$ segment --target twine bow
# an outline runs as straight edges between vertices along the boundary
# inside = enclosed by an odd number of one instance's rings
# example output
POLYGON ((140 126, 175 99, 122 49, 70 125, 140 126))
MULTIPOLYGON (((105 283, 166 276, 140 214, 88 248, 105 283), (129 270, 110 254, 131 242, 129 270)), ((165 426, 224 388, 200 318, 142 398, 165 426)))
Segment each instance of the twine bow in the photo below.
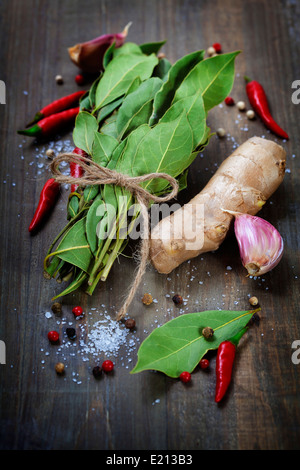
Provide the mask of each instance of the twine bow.
POLYGON ((92 185, 113 184, 122 187, 132 193, 136 198, 139 204, 143 223, 143 235, 140 250, 140 261, 134 281, 130 289, 126 299, 117 316, 117 320, 121 320, 126 314, 129 306, 134 296, 146 269, 150 250, 150 235, 148 207, 150 201, 160 203, 168 201, 175 197, 178 192, 178 183, 175 178, 165 173, 151 173, 140 176, 133 177, 120 173, 115 170, 103 167, 89 158, 72 153, 67 152, 58 155, 51 161, 50 168, 57 182, 67 184, 76 184, 82 187, 92 185), (172 187, 172 191, 168 194, 164 196, 157 196, 152 194, 139 184, 157 178, 161 178, 167 180, 172 187), (64 161, 69 163, 73 162, 79 164, 84 171, 84 175, 78 178, 68 175, 63 175, 59 169, 59 164, 64 161))

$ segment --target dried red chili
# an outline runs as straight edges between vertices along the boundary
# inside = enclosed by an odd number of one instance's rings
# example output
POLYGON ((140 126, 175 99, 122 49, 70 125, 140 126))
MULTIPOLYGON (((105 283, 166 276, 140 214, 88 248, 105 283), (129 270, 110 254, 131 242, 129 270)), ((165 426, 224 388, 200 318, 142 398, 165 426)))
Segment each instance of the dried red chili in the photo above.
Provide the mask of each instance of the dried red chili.
MULTIPOLYGON (((75 162, 71 162, 70 165, 70 174, 72 177, 79 178, 84 175, 84 171, 80 164, 79 164, 75 162)), ((84 157, 88 157, 88 154, 84 151, 81 149, 77 147, 74 148, 73 153, 84 157)), ((71 193, 77 191, 75 190, 79 187, 78 186, 77 184, 72 184, 71 187, 71 193)))
POLYGON ((247 77, 244 77, 247 83, 246 90, 250 103, 254 110, 260 117, 268 129, 278 136, 285 139, 289 139, 288 135, 276 122, 272 116, 269 109, 267 97, 264 89, 261 84, 256 81, 252 80, 247 77))
POLYGON ((52 102, 47 105, 37 112, 34 118, 26 127, 28 127, 41 120, 52 115, 74 107, 78 105, 80 98, 87 92, 83 91, 79 91, 63 97, 52 102))
POLYGON ((61 131, 64 127, 72 123, 75 119, 80 109, 79 107, 76 107, 54 114, 43 119, 33 126, 27 129, 17 131, 19 134, 34 137, 39 137, 41 136, 46 137, 54 134, 61 131))
POLYGON ((219 345, 217 354, 216 365, 216 385, 215 400, 217 403, 221 401, 225 394, 228 388, 231 381, 232 373, 233 366, 236 353, 236 349, 240 339, 246 331, 247 327, 228 340, 224 341, 219 345))
POLYGON ((45 184, 41 192, 39 202, 29 227, 29 232, 33 232, 37 230, 41 225, 45 218, 49 213, 53 207, 57 199, 58 193, 59 195, 60 185, 54 180, 56 179, 50 178, 45 184))

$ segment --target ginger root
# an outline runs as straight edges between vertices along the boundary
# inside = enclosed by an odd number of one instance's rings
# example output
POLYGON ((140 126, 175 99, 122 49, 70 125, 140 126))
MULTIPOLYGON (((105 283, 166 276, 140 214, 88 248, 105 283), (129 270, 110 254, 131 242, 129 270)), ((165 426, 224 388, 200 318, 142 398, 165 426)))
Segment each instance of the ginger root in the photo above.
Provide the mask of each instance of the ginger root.
POLYGON ((284 180, 286 153, 282 147, 272 141, 257 137, 253 137, 245 142, 224 160, 215 174, 201 192, 189 202, 169 216, 161 220, 154 228, 151 234, 150 247, 150 260, 159 273, 169 273, 184 261, 195 257, 202 253, 216 250, 225 239, 234 216, 225 211, 228 210, 255 215, 284 180))

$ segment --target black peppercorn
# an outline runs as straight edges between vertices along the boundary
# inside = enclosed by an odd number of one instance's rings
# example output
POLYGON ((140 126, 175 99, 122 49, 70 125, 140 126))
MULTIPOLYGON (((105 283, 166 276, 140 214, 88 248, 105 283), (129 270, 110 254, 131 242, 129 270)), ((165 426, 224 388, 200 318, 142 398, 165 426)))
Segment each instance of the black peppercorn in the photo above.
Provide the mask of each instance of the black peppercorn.
POLYGON ((74 328, 67 328, 66 331, 67 336, 71 339, 75 339, 76 337, 76 332, 74 328))
POLYGON ((100 366, 96 366, 94 367, 92 372, 95 378, 99 378, 102 374, 102 368, 100 366))
POLYGON ((183 299, 181 295, 175 294, 177 295, 174 295, 172 299, 175 304, 178 305, 182 304, 183 303, 183 299))

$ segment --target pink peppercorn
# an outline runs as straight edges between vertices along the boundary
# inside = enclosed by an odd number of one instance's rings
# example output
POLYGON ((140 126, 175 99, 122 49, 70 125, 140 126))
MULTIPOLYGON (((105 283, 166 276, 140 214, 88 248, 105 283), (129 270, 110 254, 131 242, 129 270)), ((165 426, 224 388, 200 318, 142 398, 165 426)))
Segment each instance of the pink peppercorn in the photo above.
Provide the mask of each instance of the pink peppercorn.
POLYGON ((59 337, 59 333, 55 331, 49 331, 48 333, 48 337, 49 341, 54 343, 58 341, 59 337))
POLYGON ((191 374, 189 372, 185 371, 181 373, 179 377, 182 382, 187 383, 191 381, 191 374))
POLYGON ((215 49, 216 53, 221 53, 222 49, 222 48, 220 43, 215 43, 211 46, 215 49))
POLYGON ((83 313, 83 309, 81 308, 83 307, 77 306, 72 309, 72 313, 77 317, 77 316, 81 316, 83 313))
POLYGON ((199 363, 200 368, 203 369, 207 369, 209 366, 209 360, 207 359, 201 359, 199 363))
POLYGON ((233 106, 234 104, 235 103, 233 98, 231 97, 226 97, 225 100, 225 104, 229 106, 233 106))
POLYGON ((110 360, 105 360, 102 365, 102 367, 101 365, 103 371, 106 372, 111 372, 113 370, 114 366, 113 362, 110 360))
POLYGON ((75 82, 78 83, 76 84, 80 86, 85 84, 85 79, 83 75, 81 74, 79 74, 75 76, 75 82))

